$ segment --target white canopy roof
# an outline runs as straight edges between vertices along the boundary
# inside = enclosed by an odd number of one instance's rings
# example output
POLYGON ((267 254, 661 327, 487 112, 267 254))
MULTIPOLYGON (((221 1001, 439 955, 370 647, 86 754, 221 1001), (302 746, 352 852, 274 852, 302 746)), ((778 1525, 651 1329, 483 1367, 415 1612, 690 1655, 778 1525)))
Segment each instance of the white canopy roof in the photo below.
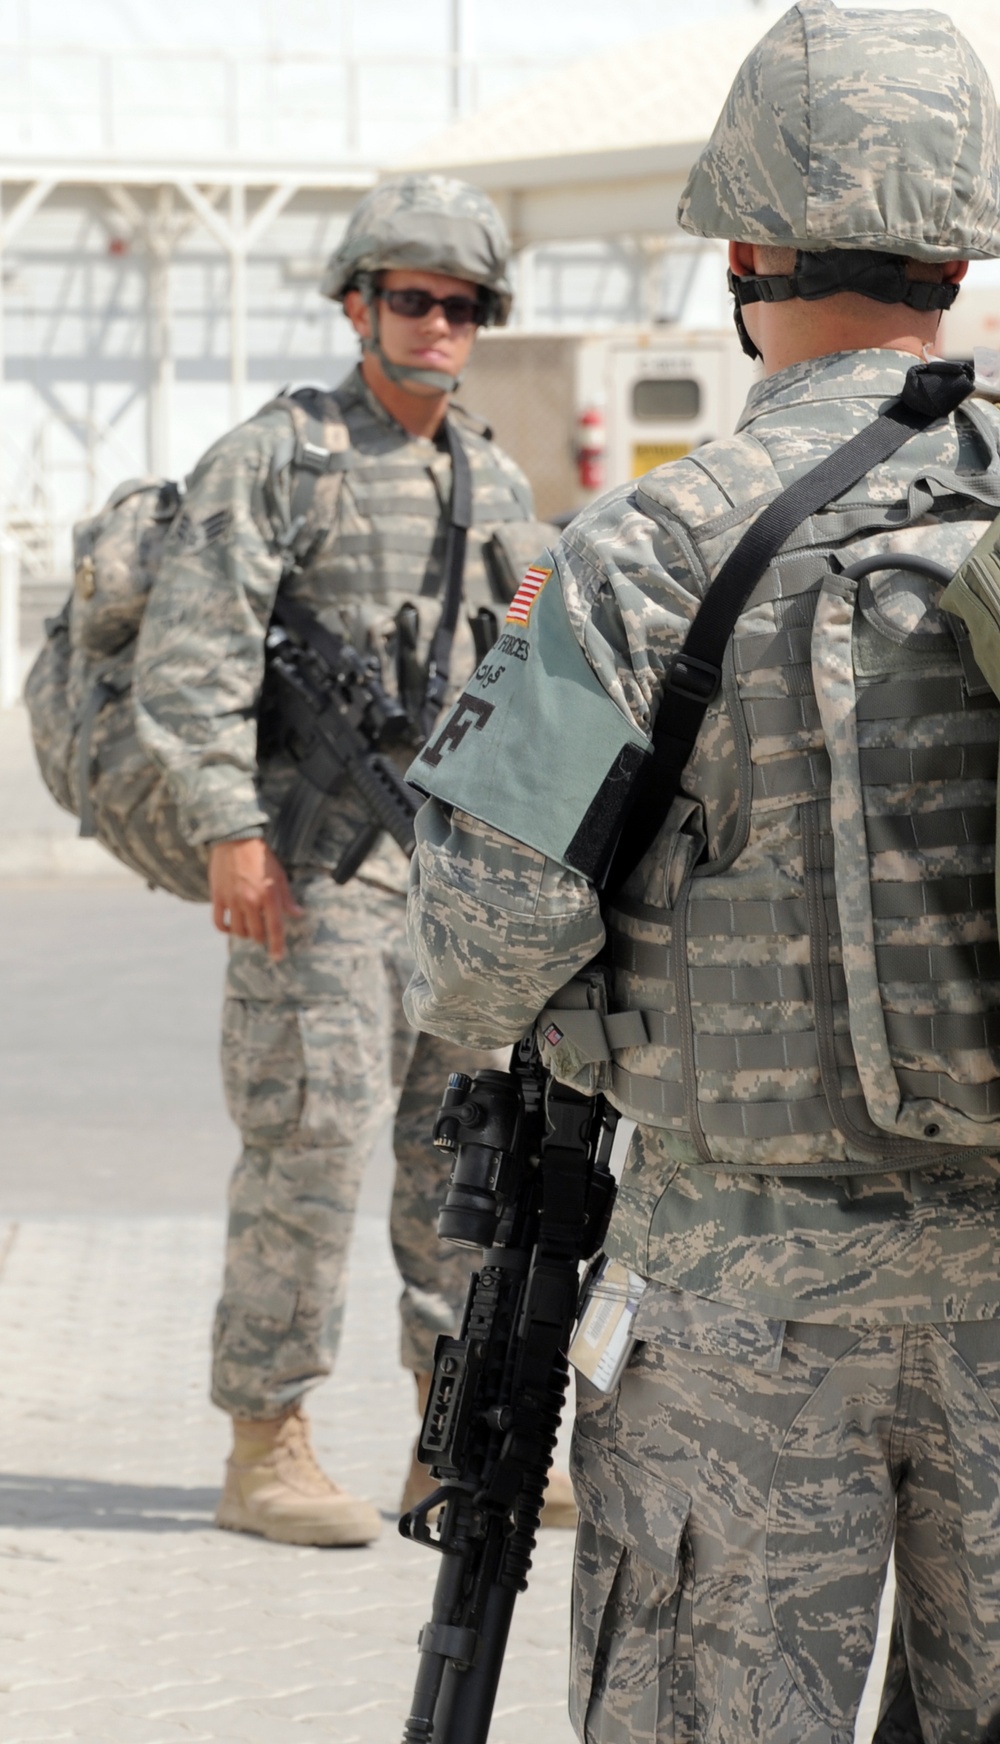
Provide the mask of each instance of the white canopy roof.
MULTIPOLYGON (((429 141, 404 167, 444 170, 464 177, 488 189, 504 212, 516 246, 564 239, 674 232, 677 201, 692 162, 709 136, 737 68, 755 41, 785 8, 772 4, 733 12, 681 30, 675 30, 570 65, 463 120, 429 141)), ((997 0, 945 0, 937 9, 948 12, 982 57, 996 88, 1000 88, 1000 7, 997 0)), ((906 9, 914 0, 879 0, 883 7, 906 9)))

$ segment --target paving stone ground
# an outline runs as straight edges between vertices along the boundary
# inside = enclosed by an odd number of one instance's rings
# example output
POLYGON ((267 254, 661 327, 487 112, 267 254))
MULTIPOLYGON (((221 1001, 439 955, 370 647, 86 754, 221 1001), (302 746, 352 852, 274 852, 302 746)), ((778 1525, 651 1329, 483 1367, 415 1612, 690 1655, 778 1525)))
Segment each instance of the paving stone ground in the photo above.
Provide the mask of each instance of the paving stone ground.
MULTIPOLYGON (((395 1509, 414 1420, 409 1380, 396 1366, 394 1318, 395 1279, 382 1219, 366 1215, 359 1222, 347 1325, 338 1375, 314 1398, 315 1440, 337 1479, 375 1499, 384 1516, 383 1538, 367 1550, 326 1552, 277 1546, 213 1530, 211 1520, 225 1448, 224 1422, 206 1401, 206 1333, 217 1284, 222 1230, 214 1218, 39 1218, 0 1226, 0 1550, 0 1735, 6 1744, 208 1744, 389 1744, 400 1738, 416 1664, 415 1635, 428 1614, 436 1560, 396 1535, 395 1509)), ((571 1535, 543 1533, 531 1585, 518 1604, 490 1744, 573 1744, 565 1709, 571 1535)), ((869 1698, 857 1733, 870 1739, 875 1712, 869 1698)))
MULTIPOLYGON (((315 1395, 316 1438, 324 1460, 341 1481, 373 1497, 384 1514, 383 1537, 368 1550, 324 1552, 275 1546, 214 1530, 210 1524, 225 1447, 224 1422, 205 1399, 206 1336, 220 1265, 221 1225, 205 1218, 38 1219, 3 1228, 5 1258, 0 1286, 0 1552, 0 1735, 6 1744, 86 1740, 86 1744, 284 1744, 387 1744, 401 1736, 416 1664, 415 1637, 428 1612, 437 1559, 397 1537, 394 1513, 415 1419, 409 1382, 396 1363, 393 1268, 380 1219, 361 1219, 343 1356, 335 1381, 315 1395)), ((571 1744, 564 1704, 571 1534, 546 1533, 541 1542, 534 1584, 519 1604, 490 1744, 571 1744)))
MULTIPOLYGON (((428 1614, 437 1559, 398 1538, 394 1513, 415 1423, 410 1380, 396 1364, 396 1282, 384 1229, 391 1160, 383 1142, 367 1174, 354 1252, 345 1339, 335 1379, 313 1397, 318 1452, 336 1478, 372 1497, 385 1514, 382 1540, 365 1551, 295 1550, 217 1531, 210 1525, 226 1449, 226 1422, 207 1404, 207 1336, 221 1268, 224 1184, 236 1145, 221 1102, 215 1063, 222 948, 202 911, 155 896, 111 866, 44 794, 34 770, 22 711, 0 714, 0 807, 7 825, 0 848, 0 1744, 398 1744, 416 1671, 416 1633, 428 1614)), ((543 1533, 529 1592, 519 1600, 490 1744, 573 1744, 565 1709, 571 1535, 543 1533)), ((868 1744, 875 1720, 871 1695, 858 1722, 858 1744, 868 1744)))

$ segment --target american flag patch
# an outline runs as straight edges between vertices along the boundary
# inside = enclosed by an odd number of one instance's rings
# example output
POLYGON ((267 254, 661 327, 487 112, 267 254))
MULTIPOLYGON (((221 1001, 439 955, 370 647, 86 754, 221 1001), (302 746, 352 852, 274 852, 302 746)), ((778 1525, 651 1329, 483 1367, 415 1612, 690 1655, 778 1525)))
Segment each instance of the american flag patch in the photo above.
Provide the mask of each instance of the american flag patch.
POLYGON ((509 606, 506 621, 524 625, 528 624, 532 608, 539 594, 552 573, 552 569, 533 566, 528 568, 517 592, 509 606))

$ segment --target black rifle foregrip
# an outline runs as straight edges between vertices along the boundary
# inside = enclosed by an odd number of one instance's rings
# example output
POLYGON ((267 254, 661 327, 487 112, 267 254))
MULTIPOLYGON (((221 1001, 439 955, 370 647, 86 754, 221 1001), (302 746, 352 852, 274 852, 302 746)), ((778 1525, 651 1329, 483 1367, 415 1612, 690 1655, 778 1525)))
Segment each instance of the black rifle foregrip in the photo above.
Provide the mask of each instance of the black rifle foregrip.
POLYGON ((485 1070, 470 1081, 453 1079, 436 1130, 457 1153, 452 1183, 470 1176, 478 1138, 497 1139, 491 1121, 495 1114, 510 1166, 489 1174, 501 1199, 495 1241, 472 1280, 460 1337, 441 1337, 419 1448, 442 1487, 399 1522, 402 1534, 443 1553, 430 1620, 420 1635, 420 1665, 402 1744, 486 1744, 516 1595, 526 1586, 568 1375, 566 1352, 576 1304, 579 1260, 590 1257, 602 1240, 615 1184, 608 1165, 616 1115, 603 1102, 551 1084, 530 1036, 514 1050, 510 1075, 485 1070), (512 1125, 505 1105, 514 1085, 522 1114, 512 1125), (440 1505, 439 1538, 432 1538, 427 1513, 440 1505))
POLYGON ((345 771, 372 814, 374 820, 387 830, 407 855, 412 854, 415 845, 414 820, 420 803, 413 790, 409 788, 392 763, 378 752, 370 752, 344 759, 345 771))

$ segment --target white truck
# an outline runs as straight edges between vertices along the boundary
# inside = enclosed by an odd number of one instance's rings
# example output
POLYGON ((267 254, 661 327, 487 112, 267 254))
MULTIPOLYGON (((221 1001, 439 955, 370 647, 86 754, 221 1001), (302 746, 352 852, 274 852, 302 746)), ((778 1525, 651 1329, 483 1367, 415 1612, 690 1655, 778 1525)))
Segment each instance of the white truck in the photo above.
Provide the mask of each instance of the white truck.
MULTIPOLYGON (((538 514, 544 518, 566 515, 602 492, 719 436, 730 434, 759 368, 743 355, 734 331, 724 329, 688 330, 667 325, 644 328, 617 328, 603 332, 487 330, 480 336, 460 389, 460 401, 489 422, 501 444, 518 460, 534 486, 538 514)), ((955 307, 944 319, 939 345, 945 355, 970 357, 976 345, 1000 349, 1000 288, 965 288, 955 307)))
POLYGON ((687 453, 704 442, 731 433, 757 369, 741 352, 735 331, 692 332, 667 327, 619 328, 601 333, 488 330, 480 336, 458 395, 463 406, 487 419, 500 443, 523 467, 534 487, 538 515, 547 519, 576 510, 601 492, 687 453))

